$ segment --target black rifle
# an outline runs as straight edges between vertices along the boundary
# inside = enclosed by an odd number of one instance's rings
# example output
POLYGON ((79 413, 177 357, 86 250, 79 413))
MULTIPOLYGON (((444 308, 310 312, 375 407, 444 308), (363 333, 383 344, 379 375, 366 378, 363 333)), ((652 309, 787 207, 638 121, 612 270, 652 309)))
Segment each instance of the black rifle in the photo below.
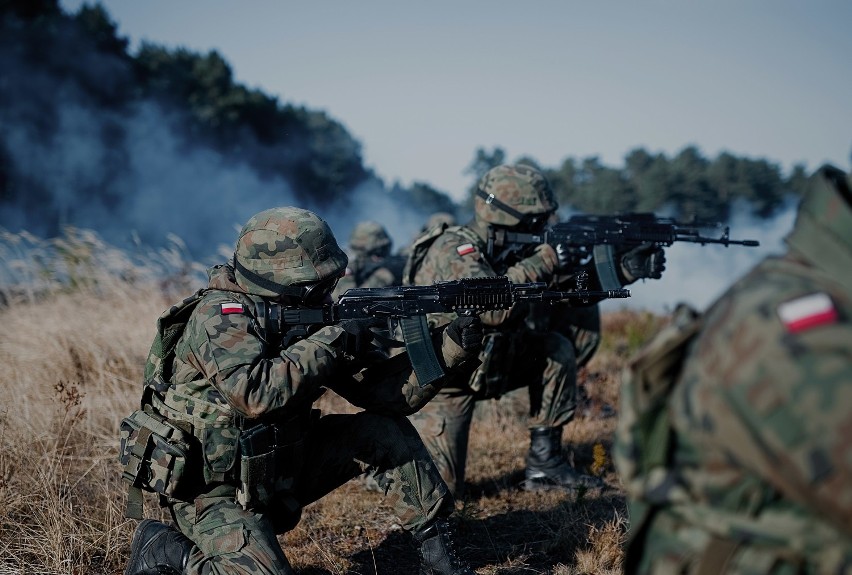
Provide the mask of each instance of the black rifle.
POLYGON ((625 298, 631 296, 628 289, 602 290, 548 291, 545 283, 511 283, 506 276, 441 281, 427 286, 396 286, 377 288, 352 288, 343 293, 335 303, 316 308, 289 308, 265 302, 258 305, 255 311, 260 330, 286 347, 292 342, 309 334, 309 326, 332 325, 344 320, 386 319, 391 333, 400 327, 405 346, 420 386, 424 387, 444 376, 444 372, 437 359, 426 320, 426 313, 456 313, 460 315, 472 315, 494 310, 507 309, 519 302, 535 302, 550 303, 565 301, 578 305, 590 305, 607 298, 625 298))
POLYGON ((499 265, 501 260, 516 257, 530 246, 547 243, 555 248, 560 244, 568 249, 577 266, 584 265, 593 260, 602 288, 612 290, 621 286, 616 272, 617 266, 615 251, 620 253, 643 244, 653 244, 659 246, 669 246, 676 242, 688 242, 702 244, 740 245, 754 247, 760 244, 755 240, 732 240, 729 236, 729 227, 725 226, 720 237, 701 236, 700 229, 721 228, 721 223, 680 223, 670 218, 659 217, 652 213, 629 213, 618 215, 576 215, 563 222, 551 225, 542 233, 517 233, 504 229, 490 228, 487 243, 488 256, 499 265))

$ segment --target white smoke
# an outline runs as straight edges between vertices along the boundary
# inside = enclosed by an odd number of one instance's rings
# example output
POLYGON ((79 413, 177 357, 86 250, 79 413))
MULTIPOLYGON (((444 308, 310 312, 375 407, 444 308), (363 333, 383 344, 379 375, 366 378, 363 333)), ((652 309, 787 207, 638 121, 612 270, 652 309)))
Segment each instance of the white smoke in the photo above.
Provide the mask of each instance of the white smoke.
POLYGON ((700 310, 704 310, 735 281, 768 255, 779 254, 785 251, 783 239, 792 229, 799 199, 789 198, 775 217, 763 220, 752 217, 747 204, 735 205, 730 223, 730 237, 735 240, 756 239, 761 243, 758 247, 707 245, 679 242, 666 249, 666 270, 660 280, 641 280, 629 286, 631 298, 622 300, 609 300, 600 304, 605 312, 624 308, 643 309, 658 313, 669 313, 680 302, 685 302, 700 310))

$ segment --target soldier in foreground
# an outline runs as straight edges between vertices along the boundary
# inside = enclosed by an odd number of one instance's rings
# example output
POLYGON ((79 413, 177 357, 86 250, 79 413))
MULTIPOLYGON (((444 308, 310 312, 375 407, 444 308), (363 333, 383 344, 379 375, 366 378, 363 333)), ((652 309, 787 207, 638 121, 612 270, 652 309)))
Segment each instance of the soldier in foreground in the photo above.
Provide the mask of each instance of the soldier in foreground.
POLYGON ((616 466, 628 493, 631 526, 624 571, 628 574, 852 574, 852 265, 852 177, 828 165, 818 171, 800 206, 786 254, 765 259, 730 288, 703 316, 681 307, 672 325, 658 335, 632 362, 623 384, 615 456, 616 466))
MULTIPOLYGON (((142 488, 158 492, 177 527, 145 519, 134 534, 126 575, 203 574, 288 574, 293 572, 275 536, 296 526, 303 508, 364 471, 383 471, 389 482, 388 492, 403 527, 412 533, 421 551, 421 574, 473 574, 472 570, 455 555, 446 517, 453 509, 452 498, 414 428, 405 417, 436 394, 440 382, 421 388, 407 361, 375 378, 361 368, 369 356, 370 331, 366 323, 352 320, 311 330, 297 341, 283 346, 266 320, 273 309, 314 308, 327 300, 348 262, 327 224, 313 213, 295 208, 274 208, 253 216, 241 230, 232 262, 211 268, 209 287, 167 311, 158 322, 158 331, 146 368, 142 408, 122 422, 122 460, 126 463, 124 478, 129 481, 128 516, 142 518, 142 488), (312 406, 328 387, 365 411, 355 414, 320 415, 312 406)), ((450 373, 477 355, 482 332, 477 320, 462 318, 435 336, 439 360, 450 373)))
MULTIPOLYGON (((562 429, 573 418, 576 406, 576 355, 571 341, 548 326, 543 330, 532 328, 526 323, 535 305, 515 305, 510 310, 484 313, 481 317, 485 327, 481 365, 470 378, 457 378, 445 386, 433 400, 411 418, 452 492, 458 496, 463 491, 469 434, 476 401, 498 398, 509 391, 525 388, 529 391, 530 409, 527 425, 530 431, 530 447, 527 455, 524 488, 532 490, 555 487, 570 488, 601 486, 600 480, 580 473, 569 464, 562 451, 562 429)), ((434 228, 414 243, 403 279, 404 283, 429 284, 438 280, 505 275, 513 282, 541 282, 553 284, 558 274, 569 276, 575 272, 552 246, 541 244, 513 259, 506 259, 487 245, 489 229, 495 228, 524 233, 538 233, 545 227, 557 207, 548 182, 539 171, 531 167, 502 165, 492 169, 481 178, 476 192, 474 220, 466 225, 434 228)), ((624 285, 643 277, 659 277, 663 267, 662 250, 646 250, 619 254, 624 285)), ((443 325, 453 320, 452 314, 430 318, 437 325, 443 325)))

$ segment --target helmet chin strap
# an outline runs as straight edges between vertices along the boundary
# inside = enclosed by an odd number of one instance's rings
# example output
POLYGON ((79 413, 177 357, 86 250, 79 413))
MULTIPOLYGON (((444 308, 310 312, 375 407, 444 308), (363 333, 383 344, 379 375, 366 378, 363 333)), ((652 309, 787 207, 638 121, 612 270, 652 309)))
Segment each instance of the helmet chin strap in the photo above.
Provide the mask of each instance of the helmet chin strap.
POLYGON ((504 212, 520 220, 523 220, 524 214, 496 198, 493 194, 489 194, 478 188, 476 189, 476 195, 483 199, 487 205, 491 205, 504 212))
POLYGON ((292 287, 294 286, 283 286, 269 280, 250 270, 241 264, 237 259, 235 254, 233 261, 233 268, 253 283, 266 290, 285 296, 296 297, 303 300, 313 286, 292 287))

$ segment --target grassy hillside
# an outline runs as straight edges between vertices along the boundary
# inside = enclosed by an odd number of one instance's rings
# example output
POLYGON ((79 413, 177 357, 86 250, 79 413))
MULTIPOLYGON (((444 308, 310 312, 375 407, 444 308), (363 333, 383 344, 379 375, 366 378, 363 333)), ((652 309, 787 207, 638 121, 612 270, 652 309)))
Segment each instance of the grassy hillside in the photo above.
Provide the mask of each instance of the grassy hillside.
MULTIPOLYGON (((192 289, 185 273, 193 267, 175 258, 128 261, 127 256, 80 235, 66 240, 62 251, 20 236, 6 236, 1 261, 19 277, 37 281, 39 290, 6 290, 0 314, 0 365, 0 387, 5 393, 0 409, 0 574, 115 574, 123 571, 135 522, 123 518, 125 492, 117 459, 117 425, 138 404, 142 369, 159 312, 192 289)), ((583 400, 576 421, 565 428, 564 442, 577 467, 602 475, 614 489, 573 498, 560 492, 528 493, 519 490, 528 438, 520 417, 526 407, 523 394, 480 406, 471 442, 468 497, 457 506, 461 548, 479 574, 620 574, 621 550, 627 521, 623 499, 609 456, 617 403, 618 374, 628 356, 664 319, 628 311, 605 315, 605 341, 595 360, 581 374, 583 400)), ((365 491, 356 480, 305 510, 301 524, 281 538, 286 553, 300 574, 389 574, 413 570, 417 555, 378 494, 365 491)), ((349 411, 344 401, 328 393, 320 402, 325 411, 349 411)), ((155 499, 146 498, 146 514, 158 516, 155 499)))

